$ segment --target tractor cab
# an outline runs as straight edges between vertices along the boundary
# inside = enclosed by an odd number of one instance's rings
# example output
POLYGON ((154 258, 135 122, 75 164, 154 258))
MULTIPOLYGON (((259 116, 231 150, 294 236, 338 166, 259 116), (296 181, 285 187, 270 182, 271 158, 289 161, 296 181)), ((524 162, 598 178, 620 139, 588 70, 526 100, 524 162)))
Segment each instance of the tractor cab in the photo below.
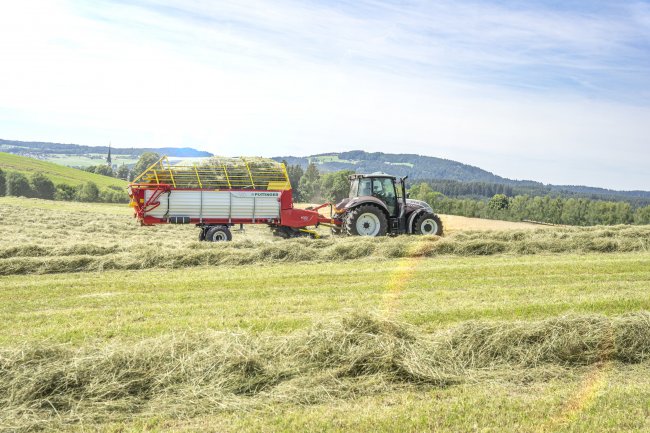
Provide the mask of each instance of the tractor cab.
POLYGON ((374 173, 368 175, 360 174, 350 175, 350 182, 351 180, 349 198, 352 199, 362 197, 373 197, 381 201, 385 206, 390 217, 395 218, 399 216, 399 203, 398 198, 402 196, 396 187, 396 177, 382 173, 374 173))

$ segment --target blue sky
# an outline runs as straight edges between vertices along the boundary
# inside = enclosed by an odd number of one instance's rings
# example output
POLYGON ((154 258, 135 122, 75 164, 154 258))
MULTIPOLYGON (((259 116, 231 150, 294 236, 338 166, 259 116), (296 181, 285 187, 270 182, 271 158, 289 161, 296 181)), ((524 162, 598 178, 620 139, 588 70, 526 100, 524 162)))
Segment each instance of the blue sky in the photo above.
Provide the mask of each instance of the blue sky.
POLYGON ((390 152, 407 152, 442 157, 476 165, 504 176, 560 184, 584 184, 624 189, 650 189, 650 1, 353 1, 310 2, 278 1, 36 1, 4 2, 0 7, 0 47, 4 64, 0 71, 0 138, 102 145, 110 141, 116 146, 193 146, 224 155, 299 155, 356 149, 390 152))

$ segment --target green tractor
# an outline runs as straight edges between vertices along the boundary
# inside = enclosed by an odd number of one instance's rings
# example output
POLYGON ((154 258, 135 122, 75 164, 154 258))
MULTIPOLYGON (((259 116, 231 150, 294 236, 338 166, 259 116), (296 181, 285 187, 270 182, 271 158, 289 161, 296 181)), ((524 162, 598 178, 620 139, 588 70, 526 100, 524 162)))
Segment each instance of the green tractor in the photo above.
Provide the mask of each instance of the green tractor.
POLYGON ((341 234, 365 236, 377 236, 405 234, 443 235, 443 227, 441 219, 433 211, 430 205, 423 201, 407 198, 405 183, 407 177, 399 178, 383 173, 355 174, 350 176, 350 195, 336 204, 334 219, 336 225, 333 229, 334 233, 341 234))

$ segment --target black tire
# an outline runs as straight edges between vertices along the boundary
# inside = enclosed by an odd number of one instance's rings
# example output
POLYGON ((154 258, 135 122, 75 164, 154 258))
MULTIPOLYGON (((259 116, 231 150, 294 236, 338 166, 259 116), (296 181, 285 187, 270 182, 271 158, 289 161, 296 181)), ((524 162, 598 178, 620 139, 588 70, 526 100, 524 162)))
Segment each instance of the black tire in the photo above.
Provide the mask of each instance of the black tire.
POLYGON ((206 240, 206 228, 202 227, 200 227, 200 231, 199 234, 198 239, 200 242, 206 240))
POLYGON ((232 241, 232 234, 230 230, 227 226, 214 226, 207 229, 205 236, 205 240, 211 242, 228 241, 232 241))
POLYGON ((280 226, 281 227, 277 227, 273 228, 272 232, 273 236, 279 237, 284 239, 288 239, 292 237, 292 234, 288 227, 284 227, 280 226))
POLYGON ((443 227, 442 222, 438 215, 431 213, 425 212, 420 215, 416 217, 413 229, 413 233, 420 235, 434 235, 441 236, 443 232, 443 227))
POLYGON ((386 235, 388 225, 387 218, 384 212, 376 206, 370 205, 361 205, 348 212, 344 221, 344 230, 346 234, 358 236, 382 236, 386 235))

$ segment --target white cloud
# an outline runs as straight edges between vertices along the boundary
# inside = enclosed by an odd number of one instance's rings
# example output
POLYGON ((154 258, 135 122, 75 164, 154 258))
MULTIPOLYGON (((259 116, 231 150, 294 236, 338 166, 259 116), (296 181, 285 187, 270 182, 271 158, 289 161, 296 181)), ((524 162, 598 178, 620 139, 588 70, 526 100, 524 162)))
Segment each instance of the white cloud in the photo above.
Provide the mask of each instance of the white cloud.
POLYGON ((485 3, 439 2, 406 7, 357 2, 338 8, 317 4, 285 2, 174 2, 131 5, 104 2, 82 3, 21 1, 0 5, 0 47, 6 67, 0 68, 0 134, 5 138, 102 144, 110 141, 119 146, 196 146, 223 154, 305 154, 352 149, 429 154, 471 163, 505 176, 553 182, 647 189, 650 139, 647 133, 650 116, 647 74, 648 10, 642 6, 612 7, 609 13, 511 8, 485 3))

